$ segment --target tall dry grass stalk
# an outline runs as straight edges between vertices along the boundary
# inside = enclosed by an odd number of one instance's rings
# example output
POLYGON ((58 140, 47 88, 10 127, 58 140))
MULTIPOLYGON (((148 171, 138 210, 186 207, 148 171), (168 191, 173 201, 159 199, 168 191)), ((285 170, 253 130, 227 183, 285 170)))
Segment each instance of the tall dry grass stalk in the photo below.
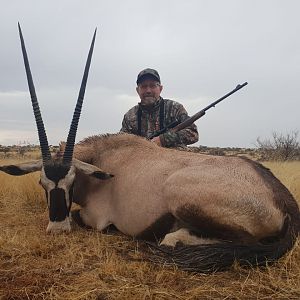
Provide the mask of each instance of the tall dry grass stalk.
MULTIPOLYGON (((154 265, 144 260, 141 252, 139 243, 125 236, 112 234, 104 234, 94 231, 88 231, 73 225, 73 230, 70 234, 48 235, 44 231, 47 225, 48 213, 44 197, 44 193, 38 184, 39 173, 19 177, 15 177, 0 173, 0 223, 1 227, 0 236, 0 299, 7 299, 300 299, 300 246, 298 242, 293 250, 274 265, 263 268, 244 269, 236 265, 228 271, 209 275, 185 273, 175 267, 165 267, 161 265, 154 265)), ((273 163, 265 163, 288 187, 300 203, 300 163, 273 163)), ((8 162, 0 161, 0 164, 8 162)))

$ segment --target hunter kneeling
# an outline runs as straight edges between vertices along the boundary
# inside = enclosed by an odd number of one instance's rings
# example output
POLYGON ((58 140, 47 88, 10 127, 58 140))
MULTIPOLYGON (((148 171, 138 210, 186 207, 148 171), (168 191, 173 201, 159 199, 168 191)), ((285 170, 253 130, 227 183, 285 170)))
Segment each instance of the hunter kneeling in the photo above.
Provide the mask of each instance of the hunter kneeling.
POLYGON ((160 76, 156 70, 147 68, 143 70, 138 74, 136 83, 137 83, 136 89, 141 101, 127 112, 124 116, 122 124, 121 132, 124 132, 146 137, 160 146, 167 147, 180 147, 192 144, 198 141, 198 133, 196 125, 193 124, 177 132, 168 131, 155 136, 155 134, 170 124, 174 122, 180 123, 189 118, 186 110, 183 105, 175 101, 167 99, 163 99, 160 95, 164 86, 161 85, 160 76))

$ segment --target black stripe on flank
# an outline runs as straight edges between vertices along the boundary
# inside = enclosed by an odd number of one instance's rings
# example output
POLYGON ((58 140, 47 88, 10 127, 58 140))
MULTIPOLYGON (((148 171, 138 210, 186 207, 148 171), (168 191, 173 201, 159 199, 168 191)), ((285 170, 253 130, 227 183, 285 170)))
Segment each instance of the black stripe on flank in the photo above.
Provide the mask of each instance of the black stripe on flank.
POLYGON ((225 224, 221 224, 218 220, 213 218, 205 213, 201 208, 194 205, 186 205, 176 210, 176 216, 183 224, 186 228, 190 230, 190 234, 205 238, 215 238, 233 242, 239 242, 240 244, 247 243, 253 243, 257 240, 249 233, 242 228, 232 226, 225 224))
POLYGON ((166 234, 170 232, 170 231, 174 225, 176 220, 174 216, 170 213, 166 213, 168 214, 163 215, 147 228, 136 236, 137 239, 141 239, 151 241, 157 241, 163 238, 166 234))

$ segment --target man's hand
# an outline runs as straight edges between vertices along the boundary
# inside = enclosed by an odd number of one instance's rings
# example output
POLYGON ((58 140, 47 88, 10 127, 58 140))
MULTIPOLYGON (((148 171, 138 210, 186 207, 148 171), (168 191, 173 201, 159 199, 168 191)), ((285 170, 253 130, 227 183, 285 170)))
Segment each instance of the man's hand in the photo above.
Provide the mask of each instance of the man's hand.
POLYGON ((152 137, 151 142, 157 143, 156 144, 159 146, 161 146, 160 137, 158 136, 153 138, 152 137))

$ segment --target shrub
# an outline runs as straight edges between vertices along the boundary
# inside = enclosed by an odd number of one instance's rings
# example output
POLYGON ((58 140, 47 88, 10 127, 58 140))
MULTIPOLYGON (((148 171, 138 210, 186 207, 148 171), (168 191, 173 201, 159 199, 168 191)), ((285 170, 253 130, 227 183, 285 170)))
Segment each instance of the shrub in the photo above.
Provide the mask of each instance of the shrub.
POLYGON ((299 136, 298 138, 299 132, 297 131, 293 131, 284 135, 280 133, 274 132, 272 134, 272 138, 268 139, 262 140, 258 137, 256 143, 261 155, 261 160, 280 160, 284 161, 291 160, 300 160, 300 149, 299 136))

